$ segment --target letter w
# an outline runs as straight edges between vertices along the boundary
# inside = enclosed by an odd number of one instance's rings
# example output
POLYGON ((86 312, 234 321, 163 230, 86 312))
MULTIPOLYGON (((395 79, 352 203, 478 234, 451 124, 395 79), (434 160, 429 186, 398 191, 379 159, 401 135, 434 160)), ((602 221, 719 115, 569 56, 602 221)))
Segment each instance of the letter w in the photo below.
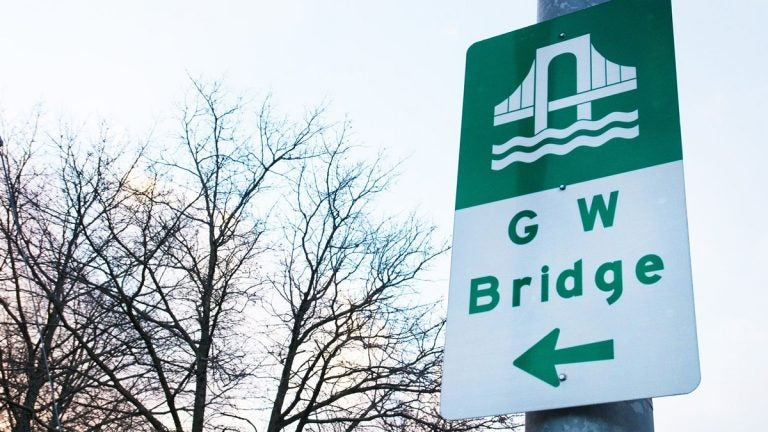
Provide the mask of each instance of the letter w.
POLYGON ((596 219, 599 217, 604 228, 608 228, 612 226, 614 222, 615 211, 618 198, 618 191, 614 191, 610 193, 608 205, 606 205, 603 195, 596 195, 592 197, 592 200, 588 208, 585 197, 578 200, 578 206, 584 231, 588 232, 593 230, 595 225, 596 219))

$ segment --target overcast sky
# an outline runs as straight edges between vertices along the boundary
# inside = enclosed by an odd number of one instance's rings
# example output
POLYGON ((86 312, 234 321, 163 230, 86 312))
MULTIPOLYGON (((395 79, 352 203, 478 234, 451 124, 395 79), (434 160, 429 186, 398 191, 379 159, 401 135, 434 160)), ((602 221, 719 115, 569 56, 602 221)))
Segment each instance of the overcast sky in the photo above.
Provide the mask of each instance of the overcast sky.
MULTIPOLYGON (((170 115, 188 83, 187 76, 223 79, 230 89, 258 96, 272 93, 282 112, 300 114, 304 108, 330 102, 332 118, 353 120, 355 137, 373 150, 384 149, 392 160, 407 158, 395 189, 397 210, 407 212, 414 208, 438 225, 444 237, 451 233, 458 150, 465 52, 473 42, 535 23, 535 0, 347 1, 129 1, 115 2, 57 1, 1 2, 0 9, 0 112, 9 120, 43 102, 46 112, 79 121, 103 118, 138 135, 170 115)), ((763 431, 768 343, 768 284, 762 270, 768 267, 767 192, 765 117, 768 112, 768 81, 765 76, 768 47, 768 4, 763 0, 718 1, 676 0, 673 5, 691 249, 702 371, 702 385, 690 395, 654 399, 657 431, 763 431)), ((432 275, 440 283, 424 285, 430 296, 447 294, 448 260, 444 261, 432 275)))

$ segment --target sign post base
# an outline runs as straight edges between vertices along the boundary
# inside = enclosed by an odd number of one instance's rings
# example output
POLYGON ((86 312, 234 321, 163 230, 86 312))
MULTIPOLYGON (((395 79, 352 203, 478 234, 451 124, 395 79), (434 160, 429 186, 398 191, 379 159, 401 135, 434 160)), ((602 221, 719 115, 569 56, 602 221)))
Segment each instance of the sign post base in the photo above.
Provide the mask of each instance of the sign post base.
POLYGON ((542 411, 528 412, 525 419, 526 432, 559 432, 563 431, 576 432, 614 431, 631 432, 653 432, 654 428, 652 403, 650 398, 637 400, 542 411))

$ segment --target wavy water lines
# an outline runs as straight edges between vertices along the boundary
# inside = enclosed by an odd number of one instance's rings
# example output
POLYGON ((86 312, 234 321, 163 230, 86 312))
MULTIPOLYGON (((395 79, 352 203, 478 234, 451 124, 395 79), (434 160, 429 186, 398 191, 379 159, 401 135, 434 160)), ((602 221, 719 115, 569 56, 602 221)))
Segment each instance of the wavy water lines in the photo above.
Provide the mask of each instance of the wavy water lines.
POLYGON ((564 144, 548 143, 530 153, 518 152, 513 152, 502 159, 498 160, 492 160, 491 165, 492 170, 500 170, 515 162, 519 162, 528 163, 533 162, 546 155, 556 155, 561 156, 570 152, 579 147, 598 147, 613 139, 619 138, 626 139, 632 139, 639 136, 639 125, 629 127, 614 127, 597 136, 592 136, 584 135, 578 136, 564 144))
POLYGON ((579 147, 598 147, 613 139, 632 139, 639 136, 639 127, 636 122, 639 118, 638 110, 628 112, 614 112, 598 120, 580 120, 564 129, 546 129, 532 137, 517 136, 502 144, 493 145, 492 150, 494 157, 490 165, 493 170, 500 170, 516 162, 531 163, 546 155, 553 155, 562 156, 579 147), (562 141, 568 140, 564 142, 546 142, 549 141, 562 141))
POLYGON ((577 121, 570 126, 564 129, 546 129, 532 137, 517 136, 502 144, 493 145, 492 150, 493 154, 500 155, 505 153, 514 147, 522 147, 526 148, 533 147, 547 139, 563 139, 568 137, 579 131, 594 131, 599 130, 611 123, 616 122, 621 122, 628 123, 638 120, 638 110, 630 112, 615 112, 607 115, 603 118, 598 120, 581 120, 577 121))

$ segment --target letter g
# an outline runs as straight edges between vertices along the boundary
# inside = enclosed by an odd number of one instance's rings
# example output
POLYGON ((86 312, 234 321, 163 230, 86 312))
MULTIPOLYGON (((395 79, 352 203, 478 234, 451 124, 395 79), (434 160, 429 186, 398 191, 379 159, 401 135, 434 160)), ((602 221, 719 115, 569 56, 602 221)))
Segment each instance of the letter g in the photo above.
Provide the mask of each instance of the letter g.
POLYGON ((522 230, 522 236, 518 230, 518 226, 522 218, 532 219, 538 216, 533 210, 523 210, 516 214, 510 221, 508 229, 508 236, 515 244, 522 245, 529 243, 534 239, 538 231, 538 224, 525 225, 522 230))

